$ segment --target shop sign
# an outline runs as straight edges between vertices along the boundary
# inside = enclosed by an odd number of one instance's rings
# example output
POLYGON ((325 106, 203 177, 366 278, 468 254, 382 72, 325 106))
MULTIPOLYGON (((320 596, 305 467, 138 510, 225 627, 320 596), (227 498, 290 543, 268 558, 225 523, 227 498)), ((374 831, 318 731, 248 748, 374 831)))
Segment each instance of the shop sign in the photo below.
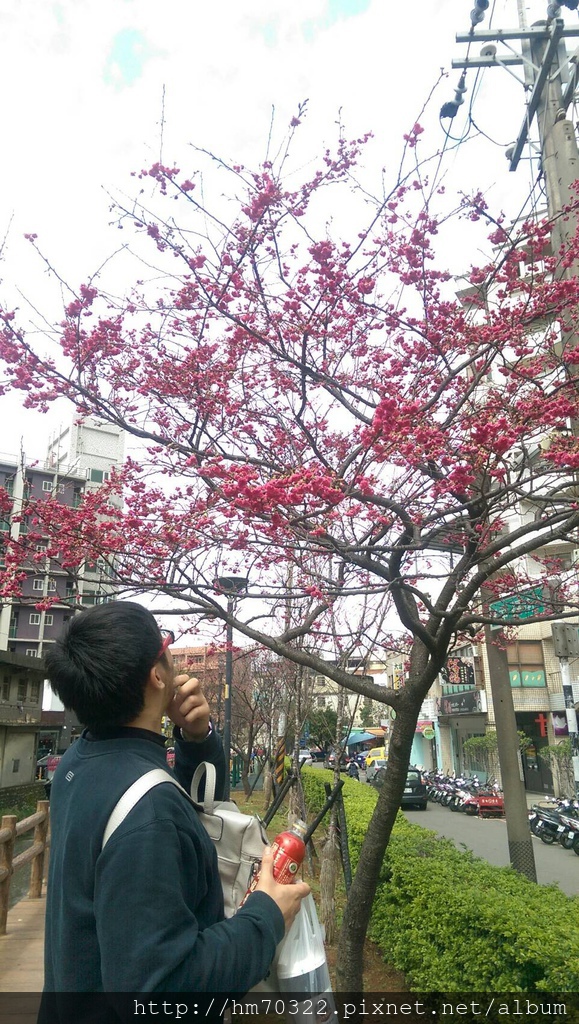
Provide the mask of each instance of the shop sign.
POLYGON ((433 740, 435 737, 435 731, 433 727, 429 726, 429 727, 425 728, 422 733, 423 737, 427 740, 433 740))
MULTIPOLYGON (((512 618, 525 620, 544 614, 547 610, 542 587, 538 586, 520 593, 512 595, 503 599, 489 604, 489 610, 493 615, 508 621, 512 618)), ((504 628, 501 624, 491 624, 491 631, 504 628)))
POLYGON ((475 713, 481 711, 481 702, 480 691, 476 690, 457 692, 452 695, 446 695, 440 698, 440 713, 443 715, 451 715, 475 713))
POLYGON ((554 735, 557 737, 564 737, 569 735, 569 732, 567 720, 565 712, 554 712, 551 716, 554 735))
POLYGON ((416 725, 415 733, 424 734, 426 729, 432 729, 433 723, 431 720, 419 720, 416 725))
POLYGON ((445 665, 441 670, 441 675, 445 686, 462 686, 473 690, 475 686, 475 679, 474 660, 471 658, 448 657, 445 665))

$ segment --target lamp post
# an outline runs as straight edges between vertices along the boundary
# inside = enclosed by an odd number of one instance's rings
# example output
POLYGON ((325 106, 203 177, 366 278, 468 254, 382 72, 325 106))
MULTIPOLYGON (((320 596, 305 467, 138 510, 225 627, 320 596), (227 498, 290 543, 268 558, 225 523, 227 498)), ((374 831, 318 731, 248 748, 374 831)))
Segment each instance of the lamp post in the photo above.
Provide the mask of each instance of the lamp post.
MULTIPOLYGON (((223 742, 227 766, 223 800, 229 800, 230 792, 230 773, 229 766, 230 762, 231 740, 232 694, 233 670, 233 656, 232 652, 233 628, 230 621, 227 621, 226 628, 225 688, 223 742)), ((226 595, 228 620, 232 617, 237 597, 246 590, 248 582, 247 578, 235 576, 218 577, 215 583, 219 592, 226 595)))

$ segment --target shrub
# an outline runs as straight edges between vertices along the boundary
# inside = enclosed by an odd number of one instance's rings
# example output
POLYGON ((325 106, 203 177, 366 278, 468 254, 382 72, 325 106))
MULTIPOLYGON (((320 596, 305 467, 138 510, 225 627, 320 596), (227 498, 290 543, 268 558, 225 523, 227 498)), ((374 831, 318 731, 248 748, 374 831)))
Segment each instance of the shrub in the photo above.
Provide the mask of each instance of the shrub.
MULTIPOLYGON (((415 991, 476 992, 563 992, 579 991, 579 897, 570 898, 555 887, 538 886, 510 868, 493 867, 469 852, 458 851, 453 843, 420 826, 411 824, 399 813, 385 857, 382 878, 374 903, 370 934, 390 964, 404 972, 409 983, 415 991)), ((374 790, 347 779, 343 791, 348 825, 350 852, 353 865, 358 863, 360 849, 377 796, 374 790)), ((323 785, 331 773, 310 770, 302 773, 308 807, 318 810, 325 798, 323 785)))

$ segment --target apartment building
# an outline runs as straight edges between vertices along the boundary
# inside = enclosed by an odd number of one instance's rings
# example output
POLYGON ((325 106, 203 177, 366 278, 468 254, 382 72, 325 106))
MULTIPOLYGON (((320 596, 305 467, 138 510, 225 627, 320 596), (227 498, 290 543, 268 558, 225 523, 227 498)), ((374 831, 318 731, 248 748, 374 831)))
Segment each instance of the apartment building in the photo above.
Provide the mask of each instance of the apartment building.
MULTIPOLYGON (((31 665, 40 659, 59 634, 66 621, 77 611, 109 598, 112 591, 110 572, 105 559, 78 567, 77 571, 61 566, 58 557, 41 557, 47 543, 40 539, 35 542, 35 553, 24 560, 21 567, 25 574, 18 597, 3 599, 0 608, 0 658, 4 658, 0 700, 0 785, 13 785, 31 781, 35 778, 36 750, 44 731, 52 747, 66 748, 81 728, 49 691, 44 703, 49 710, 50 721, 42 722, 43 692, 41 668, 31 675, 31 665), (39 609, 37 605, 50 598, 50 609, 39 609), (12 762, 18 763, 17 771, 9 768, 12 762)), ((0 487, 11 500, 11 507, 0 520, 0 574, 5 566, 6 539, 16 541, 27 536, 30 526, 25 514, 28 501, 55 500, 64 506, 75 507, 88 489, 98 487, 106 480, 114 467, 121 465, 124 457, 124 435, 118 428, 100 424, 89 418, 58 432, 50 441, 43 460, 27 462, 26 458, 0 454, 0 487)))
MULTIPOLYGON (((50 498, 65 506, 74 507, 79 504, 86 490, 97 487, 107 480, 113 467, 120 466, 124 456, 124 436, 120 429, 88 419, 60 432, 50 441, 44 461, 27 463, 23 455, 18 459, 0 455, 0 485, 12 499, 12 511, 0 521, 0 542, 2 535, 16 541, 28 532, 29 524, 22 514, 28 500, 37 501, 50 498)), ((77 573, 60 565, 58 558, 30 559, 21 566, 26 573, 19 598, 4 601, 0 610, 0 649, 30 657, 41 657, 47 644, 53 642, 67 620, 77 610, 105 600, 111 591, 110 574, 104 559, 78 567, 77 573), (48 611, 35 608, 47 597, 53 602, 48 611)), ((40 556, 47 543, 40 539, 35 546, 40 556)), ((0 548, 0 560, 3 556, 3 544, 0 548)))

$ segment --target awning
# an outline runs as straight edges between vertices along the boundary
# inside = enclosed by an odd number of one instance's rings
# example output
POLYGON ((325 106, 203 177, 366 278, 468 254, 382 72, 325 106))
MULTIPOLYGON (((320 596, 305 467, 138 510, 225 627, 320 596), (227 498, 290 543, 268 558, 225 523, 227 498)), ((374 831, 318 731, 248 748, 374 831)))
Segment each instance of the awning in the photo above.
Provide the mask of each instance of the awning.
POLYGON ((352 730, 349 734, 346 740, 346 746, 351 746, 369 741, 375 740, 376 738, 372 733, 356 730, 352 730))

